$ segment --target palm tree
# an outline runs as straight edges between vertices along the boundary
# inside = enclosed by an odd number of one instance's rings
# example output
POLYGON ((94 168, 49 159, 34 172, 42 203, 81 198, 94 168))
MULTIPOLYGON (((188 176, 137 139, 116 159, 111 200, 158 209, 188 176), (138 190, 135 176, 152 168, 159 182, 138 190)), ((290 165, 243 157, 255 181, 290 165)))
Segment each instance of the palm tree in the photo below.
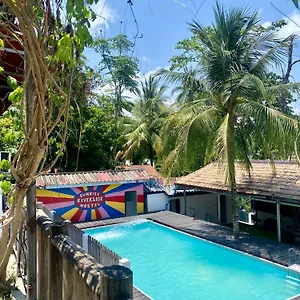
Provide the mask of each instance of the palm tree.
MULTIPOLYGON (((258 35, 255 29, 259 21, 257 12, 251 13, 244 9, 231 9, 227 11, 217 3, 214 10, 215 18, 215 23, 209 31, 196 22, 190 24, 191 30, 202 45, 201 62, 199 67, 201 71, 200 86, 206 86, 204 97, 187 103, 178 111, 168 117, 164 130, 164 145, 175 145, 165 161, 164 168, 182 168, 182 164, 187 164, 191 161, 199 159, 199 156, 203 157, 205 163, 218 160, 225 170, 227 182, 232 195, 233 225, 234 236, 237 240, 239 236, 238 215, 238 201, 236 189, 235 161, 240 162, 250 173, 251 167, 251 148, 253 144, 259 144, 272 161, 272 151, 275 147, 282 157, 287 156, 287 151, 291 146, 291 142, 296 135, 296 121, 289 118, 277 110, 269 108, 267 104, 268 92, 276 90, 276 87, 266 88, 261 79, 267 71, 267 66, 272 63, 277 65, 281 60, 280 44, 275 41, 273 35, 267 32, 258 35), (209 106, 203 105, 209 102, 209 106)), ((172 81, 172 75, 169 74, 168 80, 172 81)))
POLYGON ((139 92, 139 98, 134 107, 130 121, 130 124, 125 124, 128 133, 121 137, 126 140, 125 144, 123 146, 123 150, 117 154, 117 158, 126 159, 132 159, 134 153, 140 149, 146 149, 145 158, 149 159, 152 167, 154 163, 154 158, 161 150, 161 144, 160 131, 164 120, 167 114, 167 110, 165 104, 164 104, 167 98, 164 94, 165 94, 167 87, 163 85, 160 85, 159 79, 152 76, 142 82, 139 92))
POLYGON ((199 70, 195 68, 189 67, 184 67, 182 72, 178 72, 172 71, 168 69, 161 69, 157 71, 155 75, 167 81, 172 81, 176 86, 172 91, 172 95, 177 94, 176 98, 175 100, 177 104, 182 104, 193 101, 197 96, 200 92, 204 92, 204 87, 199 79, 199 70))

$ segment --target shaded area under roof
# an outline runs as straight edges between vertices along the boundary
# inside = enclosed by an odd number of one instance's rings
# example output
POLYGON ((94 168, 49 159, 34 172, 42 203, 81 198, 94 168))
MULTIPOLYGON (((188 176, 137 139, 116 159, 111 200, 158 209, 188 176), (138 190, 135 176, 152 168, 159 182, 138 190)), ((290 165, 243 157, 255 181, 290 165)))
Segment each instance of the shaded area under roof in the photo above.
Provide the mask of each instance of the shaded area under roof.
POLYGON ((54 187, 68 185, 90 184, 107 183, 112 183, 135 182, 142 182, 150 180, 150 176, 143 170, 111 170, 107 171, 81 172, 57 173, 43 175, 37 178, 36 183, 37 187, 54 186, 54 187))
MULTIPOLYGON (((240 164, 236 164, 236 172, 237 190, 239 194, 286 199, 300 200, 300 169, 298 165, 295 161, 275 161, 275 170, 271 165, 269 161, 264 160, 264 161, 255 160, 251 161, 252 167, 250 174, 250 178, 248 173, 240 164)), ((228 192, 229 190, 225 182, 225 172, 223 167, 216 163, 212 163, 195 172, 177 179, 175 184, 184 186, 195 187, 206 191, 219 192, 228 192)))

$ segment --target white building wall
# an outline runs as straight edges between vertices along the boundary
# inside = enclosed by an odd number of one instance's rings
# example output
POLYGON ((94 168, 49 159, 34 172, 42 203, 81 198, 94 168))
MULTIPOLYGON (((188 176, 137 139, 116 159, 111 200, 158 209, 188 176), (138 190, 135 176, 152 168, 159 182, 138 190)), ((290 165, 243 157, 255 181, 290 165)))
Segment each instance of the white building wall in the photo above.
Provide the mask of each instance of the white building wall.
POLYGON ((154 212, 158 211, 165 210, 166 204, 169 198, 165 193, 157 193, 155 194, 151 194, 147 195, 147 204, 148 212, 154 212))
MULTIPOLYGON (((203 220, 206 220, 211 222, 218 223, 217 206, 217 194, 205 194, 201 195, 187 195, 186 197, 187 205, 187 209, 186 211, 188 216, 199 218, 203 220)), ((179 198, 180 200, 180 209, 181 214, 185 214, 185 209, 184 196, 179 196, 181 197, 173 197, 175 198, 179 198)))

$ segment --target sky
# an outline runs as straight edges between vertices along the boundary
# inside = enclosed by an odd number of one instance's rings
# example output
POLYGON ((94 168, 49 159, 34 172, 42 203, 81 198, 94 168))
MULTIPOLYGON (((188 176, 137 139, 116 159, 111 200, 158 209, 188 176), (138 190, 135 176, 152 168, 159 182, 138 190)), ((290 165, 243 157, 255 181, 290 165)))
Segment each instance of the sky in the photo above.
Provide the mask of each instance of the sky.
MULTIPOLYGON (((190 36, 187 23, 196 20, 203 25, 211 25, 214 19, 213 12, 213 7, 217 1, 213 0, 132 0, 132 13, 127 0, 99 0, 98 4, 93 8, 99 17, 92 24, 91 31, 94 37, 101 36, 108 38, 121 33, 126 34, 131 40, 138 32, 139 36, 136 40, 134 51, 134 55, 140 60, 140 76, 146 75, 160 68, 164 68, 170 65, 169 61, 171 57, 179 53, 175 48, 176 43, 181 40, 190 36), (134 15, 137 22, 134 21, 134 15)), ((247 6, 250 10, 259 10, 262 24, 267 25, 274 21, 286 19, 288 24, 280 34, 282 36, 287 36, 293 33, 300 34, 300 10, 296 9, 291 0, 224 0, 219 2, 226 7, 243 7, 247 6)), ((100 60, 99 54, 88 48, 85 52, 90 66, 96 66, 100 60)), ((295 66, 292 74, 294 80, 300 81, 300 64, 295 66)), ((298 50, 297 48, 295 59, 300 58, 300 41, 298 50)), ((300 102, 293 105, 297 112, 300 112, 300 102)))

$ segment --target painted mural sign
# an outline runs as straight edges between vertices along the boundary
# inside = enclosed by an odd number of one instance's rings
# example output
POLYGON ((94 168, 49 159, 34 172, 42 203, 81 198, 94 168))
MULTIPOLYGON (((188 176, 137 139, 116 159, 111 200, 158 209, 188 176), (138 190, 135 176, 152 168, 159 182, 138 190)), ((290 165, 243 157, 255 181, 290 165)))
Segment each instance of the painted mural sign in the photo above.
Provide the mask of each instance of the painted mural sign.
POLYGON ((99 192, 82 192, 84 193, 80 193, 75 199, 75 205, 78 207, 87 209, 92 208, 96 208, 101 206, 105 201, 105 195, 99 192))
POLYGON ((125 193, 131 191, 135 191, 137 195, 137 207, 138 213, 144 213, 144 199, 143 184, 139 183, 133 183, 131 184, 115 184, 105 185, 87 186, 67 188, 41 189, 37 189, 37 197, 38 201, 43 202, 45 206, 51 210, 55 210, 56 213, 64 218, 72 221, 73 222, 84 222, 102 219, 112 218, 125 216, 125 193))

